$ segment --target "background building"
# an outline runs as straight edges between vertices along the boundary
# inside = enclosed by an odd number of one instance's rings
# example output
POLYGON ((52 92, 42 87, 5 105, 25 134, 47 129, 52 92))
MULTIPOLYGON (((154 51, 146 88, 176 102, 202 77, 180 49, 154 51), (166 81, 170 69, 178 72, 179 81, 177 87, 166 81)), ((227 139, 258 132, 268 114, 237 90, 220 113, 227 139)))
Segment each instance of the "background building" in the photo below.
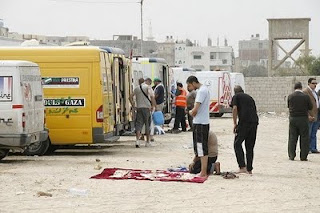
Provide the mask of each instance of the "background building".
POLYGON ((208 46, 203 47, 192 44, 190 41, 180 42, 175 43, 175 66, 178 66, 188 68, 193 68, 198 71, 209 70, 213 71, 216 70, 225 70, 232 71, 234 60, 234 55, 233 48, 227 45, 227 41, 225 41, 225 46, 211 46, 212 44, 211 39, 208 39, 208 46))
MULTIPOLYGON (((259 34, 256 34, 256 36, 252 35, 251 36, 250 40, 240 40, 239 43, 239 66, 245 68, 245 67, 249 67, 251 65, 263 66, 263 67, 267 68, 268 60, 268 48, 269 42, 267 39, 261 40, 259 34)), ((278 50, 276 49, 273 55, 275 61, 278 57, 278 50)))
MULTIPOLYGON (((125 51, 126 56, 130 56, 132 50, 132 55, 135 56, 141 56, 141 44, 141 40, 136 37, 137 36, 129 35, 114 35, 112 40, 90 40, 90 45, 97 46, 106 46, 119 48, 125 51)), ((145 57, 153 57, 157 50, 157 42, 155 41, 143 41, 143 53, 142 55, 145 57)))
POLYGON ((155 54, 153 55, 154 57, 163 58, 166 60, 169 66, 175 66, 175 42, 172 36, 167 36, 165 41, 157 43, 157 50, 155 54))

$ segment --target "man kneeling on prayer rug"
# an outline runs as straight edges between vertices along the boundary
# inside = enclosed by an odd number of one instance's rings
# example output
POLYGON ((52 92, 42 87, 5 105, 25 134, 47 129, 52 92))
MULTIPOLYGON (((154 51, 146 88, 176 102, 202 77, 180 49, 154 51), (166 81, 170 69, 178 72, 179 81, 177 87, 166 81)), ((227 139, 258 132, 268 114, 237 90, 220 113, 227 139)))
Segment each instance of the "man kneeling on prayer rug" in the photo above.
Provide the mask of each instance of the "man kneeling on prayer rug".
MULTIPOLYGON (((218 153, 218 141, 216 136, 213 131, 209 131, 208 142, 208 156, 207 175, 215 173, 213 174, 219 175, 220 173, 220 164, 219 162, 215 162, 217 161, 218 153)), ((197 174, 201 172, 201 162, 200 157, 195 156, 192 163, 189 166, 189 172, 193 174, 197 174)))

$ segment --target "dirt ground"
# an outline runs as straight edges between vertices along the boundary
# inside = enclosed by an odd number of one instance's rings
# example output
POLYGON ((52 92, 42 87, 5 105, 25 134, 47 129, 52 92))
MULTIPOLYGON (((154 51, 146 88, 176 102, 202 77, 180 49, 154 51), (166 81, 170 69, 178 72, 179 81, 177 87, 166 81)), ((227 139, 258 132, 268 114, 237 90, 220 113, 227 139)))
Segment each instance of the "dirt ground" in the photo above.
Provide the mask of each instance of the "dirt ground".
MULTIPOLYGON (((260 115, 260 122, 255 150, 254 168, 252 176, 246 174, 240 175, 238 179, 224 179, 220 176, 212 176, 203 184, 193 183, 123 180, 106 180, 88 179, 94 175, 99 173, 103 170, 94 170, 97 158, 101 160, 102 167, 116 167, 142 169, 166 169, 171 167, 186 166, 192 161, 193 150, 188 148, 191 142, 191 133, 171 134, 156 137, 156 146, 150 147, 134 148, 134 137, 123 137, 116 143, 99 147, 66 149, 57 151, 53 156, 33 157, 14 155, 6 157, 0 164, 0 212, 215 212, 320 212, 320 154, 313 154, 308 156, 309 162, 301 162, 298 157, 295 161, 289 161, 287 155, 288 119, 284 116, 260 115), (76 195, 70 192, 71 187, 88 191, 84 195, 76 195), (52 193, 52 197, 37 197, 39 191, 52 193)), ((219 158, 222 171, 237 171, 237 166, 233 148, 232 119, 230 117, 215 118, 211 120, 211 127, 218 136, 219 144, 219 158)))

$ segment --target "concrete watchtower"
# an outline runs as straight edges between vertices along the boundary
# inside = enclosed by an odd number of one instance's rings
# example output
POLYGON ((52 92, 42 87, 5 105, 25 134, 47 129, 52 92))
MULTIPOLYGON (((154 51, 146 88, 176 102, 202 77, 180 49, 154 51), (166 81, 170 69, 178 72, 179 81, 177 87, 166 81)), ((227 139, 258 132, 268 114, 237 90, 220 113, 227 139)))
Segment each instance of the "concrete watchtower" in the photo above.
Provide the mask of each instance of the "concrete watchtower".
POLYGON ((309 48, 309 22, 312 20, 309 18, 289 18, 287 19, 267 19, 269 23, 269 42, 268 65, 268 75, 269 77, 273 76, 274 72, 290 57, 295 63, 297 61, 291 56, 304 42, 305 46, 304 55, 308 56, 310 51, 309 48), (300 39, 299 43, 296 45, 288 52, 278 43, 278 40, 288 40, 290 39, 300 39), (276 65, 273 56, 273 51, 276 46, 280 48, 286 54, 276 65))

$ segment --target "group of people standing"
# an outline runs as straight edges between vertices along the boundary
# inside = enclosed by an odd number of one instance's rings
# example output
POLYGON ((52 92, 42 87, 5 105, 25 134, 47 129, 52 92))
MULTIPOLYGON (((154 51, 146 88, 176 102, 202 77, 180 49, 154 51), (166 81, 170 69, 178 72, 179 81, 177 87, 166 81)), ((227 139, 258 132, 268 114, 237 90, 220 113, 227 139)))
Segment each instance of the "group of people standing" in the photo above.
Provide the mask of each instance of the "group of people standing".
MULTIPOLYGON (((181 124, 182 131, 186 131, 186 121, 185 116, 187 113, 190 129, 188 130, 193 132, 193 146, 195 157, 189 167, 190 173, 200 173, 200 177, 205 177, 214 170, 218 173, 220 172, 220 165, 217 161, 218 151, 217 137, 210 129, 210 114, 209 110, 210 102, 210 93, 207 87, 201 84, 195 76, 189 76, 186 82, 189 93, 184 89, 182 83, 177 83, 177 90, 175 96, 176 114, 174 127, 172 131, 174 133, 180 132, 179 128, 181 124)), ((255 103, 252 97, 244 93, 240 85, 234 88, 235 94, 232 99, 233 117, 235 138, 234 143, 234 147, 239 168, 239 172, 252 173, 253 153, 256 138, 258 122, 258 118, 255 103), (246 154, 246 160, 242 147, 242 142, 245 142, 246 154)), ((146 146, 150 146, 150 135, 151 113, 155 110, 162 111, 164 99, 165 91, 160 79, 154 79, 155 88, 152 91, 150 78, 145 79, 141 78, 139 81, 139 86, 135 88, 133 92, 130 96, 130 101, 134 109, 136 109, 136 121, 135 125, 136 133, 136 147, 140 148, 140 139, 143 126, 145 126, 145 134, 147 138, 146 146), (136 102, 133 99, 135 97, 136 102)))
POLYGON ((319 114, 320 106, 319 95, 316 90, 317 82, 315 78, 308 78, 308 86, 302 90, 302 83, 300 82, 295 83, 294 88, 295 91, 289 95, 288 99, 289 117, 289 130, 288 151, 288 155, 290 160, 294 160, 296 156, 296 148, 298 139, 300 136, 300 161, 307 161, 308 153, 319 153, 317 146, 317 139, 316 135, 320 124, 320 112, 319 114))
POLYGON ((154 84, 154 88, 151 87, 152 81, 149 77, 145 79, 141 78, 138 81, 139 85, 134 90, 132 94, 130 94, 129 100, 133 108, 136 112, 135 116, 136 116, 135 122, 136 138, 136 145, 135 143, 136 148, 140 148, 140 143, 144 138, 144 134, 146 137, 146 141, 145 146, 151 146, 151 142, 154 142, 153 134, 149 134, 154 132, 152 120, 151 116, 152 112, 157 111, 162 111, 164 107, 164 103, 165 91, 164 87, 159 78, 156 78, 153 80, 154 84), (143 134, 141 133, 144 129, 143 134), (133 100, 135 96, 135 101, 133 100))
MULTIPOLYGON (((190 173, 200 173, 200 177, 205 177, 214 170, 220 172, 220 165, 217 161, 218 151, 217 138, 214 133, 210 130, 209 121, 210 115, 209 109, 210 101, 210 94, 208 88, 200 83, 195 76, 189 76, 186 82, 189 93, 183 88, 182 83, 177 83, 177 89, 175 95, 176 114, 175 121, 172 133, 180 133, 179 127, 181 126, 182 131, 187 131, 185 115, 188 114, 189 130, 193 132, 193 145, 195 156, 189 167, 190 173)), ((316 136, 320 123, 320 103, 319 94, 315 91, 317 83, 315 78, 308 79, 308 85, 303 91, 301 82, 295 83, 294 87, 295 91, 288 96, 289 120, 289 128, 288 155, 290 160, 294 160, 296 156, 296 151, 297 141, 300 136, 300 161, 308 161, 307 157, 309 153, 320 153, 317 149, 317 140, 316 136)), ((232 98, 231 103, 235 137, 234 142, 234 148, 237 161, 239 168, 239 173, 247 173, 252 174, 253 166, 254 149, 259 121, 256 107, 254 99, 249 95, 244 92, 241 86, 235 86, 234 90, 235 94, 232 98), (246 153, 245 155, 242 146, 244 141, 246 153)), ((154 88, 150 88, 152 82, 150 78, 145 79, 141 78, 139 81, 139 86, 134 89, 133 94, 130 95, 130 101, 132 105, 136 110, 136 147, 140 148, 140 141, 141 133, 144 126, 147 139, 146 146, 150 146, 150 136, 151 114, 154 111, 162 111, 164 106, 165 89, 158 78, 154 79, 154 88), (132 101, 134 96, 137 101, 132 101)))
MULTIPOLYGON (((205 177, 213 171, 220 174, 220 163, 217 162, 218 150, 217 138, 213 131, 210 131, 210 114, 209 110, 210 102, 210 93, 207 87, 201 84, 195 76, 190 76, 187 80, 187 87, 189 92, 188 97, 190 104, 187 104, 187 110, 189 123, 193 133, 193 145, 195 156, 192 163, 188 166, 191 173, 200 173, 200 177, 205 177)), ((239 168, 239 173, 247 173, 252 174, 253 154, 256 139, 258 122, 258 117, 255 102, 252 97, 247 94, 246 95, 240 85, 234 87, 235 94, 232 99, 231 106, 233 110, 234 134, 235 132, 234 148, 239 168), (246 159, 245 159, 242 147, 242 142, 245 142, 246 155, 246 159)), ((186 94, 184 91, 179 94, 186 94)))

